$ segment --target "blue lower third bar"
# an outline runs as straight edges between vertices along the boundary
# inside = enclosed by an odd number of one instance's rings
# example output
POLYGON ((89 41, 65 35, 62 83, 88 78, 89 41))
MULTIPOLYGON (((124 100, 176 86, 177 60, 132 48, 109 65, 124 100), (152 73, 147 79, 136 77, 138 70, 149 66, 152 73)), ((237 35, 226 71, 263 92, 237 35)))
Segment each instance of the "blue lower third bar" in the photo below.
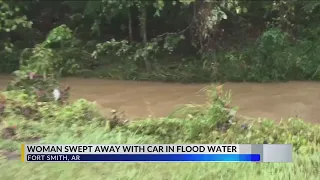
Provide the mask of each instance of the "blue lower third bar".
POLYGON ((260 162, 260 154, 26 154, 26 161, 32 162, 36 161, 49 162, 64 162, 68 161, 79 162, 260 162))

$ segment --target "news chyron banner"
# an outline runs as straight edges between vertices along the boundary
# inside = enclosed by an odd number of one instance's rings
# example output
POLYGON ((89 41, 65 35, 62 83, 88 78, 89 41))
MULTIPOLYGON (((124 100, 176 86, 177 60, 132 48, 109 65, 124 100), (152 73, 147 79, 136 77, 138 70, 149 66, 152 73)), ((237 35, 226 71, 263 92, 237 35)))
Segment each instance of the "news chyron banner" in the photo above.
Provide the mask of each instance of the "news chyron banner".
POLYGON ((189 145, 167 144, 147 144, 143 145, 139 144, 118 144, 96 145, 78 145, 68 144, 62 145, 22 144, 21 149, 21 161, 24 162, 292 162, 292 145, 286 144, 226 144, 222 145, 212 144, 193 144, 189 145))

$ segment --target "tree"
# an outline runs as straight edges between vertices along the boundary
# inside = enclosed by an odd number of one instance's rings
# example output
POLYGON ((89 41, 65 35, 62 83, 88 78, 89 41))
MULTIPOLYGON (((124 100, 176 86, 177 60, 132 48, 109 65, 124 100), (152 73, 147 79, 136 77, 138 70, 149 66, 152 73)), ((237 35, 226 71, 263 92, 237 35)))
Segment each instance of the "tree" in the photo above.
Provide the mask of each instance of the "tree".
POLYGON ((1 33, 3 37, 7 37, 6 38, 4 42, 4 46, 3 46, 5 50, 11 52, 12 50, 13 45, 10 41, 9 33, 16 30, 20 27, 29 28, 31 28, 32 24, 32 22, 27 19, 26 15, 20 15, 20 7, 16 5, 14 5, 13 1, 12 3, 8 2, 8 3, 2 0, 0 0, 0 35, 1 33))

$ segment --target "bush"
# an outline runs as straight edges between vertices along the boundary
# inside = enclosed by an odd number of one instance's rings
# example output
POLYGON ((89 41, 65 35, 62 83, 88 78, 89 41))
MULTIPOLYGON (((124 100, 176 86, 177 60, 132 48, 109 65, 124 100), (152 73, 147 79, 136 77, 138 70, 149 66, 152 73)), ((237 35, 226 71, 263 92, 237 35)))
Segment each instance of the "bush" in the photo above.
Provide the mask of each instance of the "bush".
POLYGON ((307 153, 313 154, 320 150, 320 136, 319 134, 320 126, 307 123, 299 119, 292 119, 281 121, 279 124, 272 120, 268 119, 248 120, 241 118, 235 118, 234 113, 230 110, 226 110, 225 108, 229 102, 229 95, 222 97, 216 92, 211 90, 211 102, 206 106, 188 106, 187 110, 183 111, 185 114, 185 119, 173 118, 165 118, 158 120, 150 120, 133 123, 118 130, 122 131, 125 130, 130 131, 136 134, 151 136, 155 138, 162 143, 186 143, 231 144, 261 144, 265 143, 276 144, 293 144, 294 150, 298 153, 307 153))
POLYGON ((94 103, 81 99, 71 104, 66 105, 62 105, 54 101, 42 102, 37 101, 36 96, 27 94, 22 90, 18 91, 12 91, 4 92, 3 94, 6 98, 6 102, 2 104, 5 108, 1 116, 1 122, 4 126, 2 133, 8 128, 15 127, 15 134, 5 139, 25 140, 46 137, 46 136, 67 130, 76 133, 82 128, 76 128, 93 125, 105 127, 105 119, 97 110, 94 103))
POLYGON ((265 31, 257 41, 250 46, 241 49, 221 52, 217 53, 210 53, 203 56, 205 64, 203 71, 207 71, 212 72, 211 79, 217 80, 240 81, 251 81, 260 82, 275 81, 298 80, 319 80, 320 75, 319 56, 319 51, 320 45, 317 41, 305 39, 301 40, 297 39, 292 41, 290 36, 278 29, 270 29, 265 31))

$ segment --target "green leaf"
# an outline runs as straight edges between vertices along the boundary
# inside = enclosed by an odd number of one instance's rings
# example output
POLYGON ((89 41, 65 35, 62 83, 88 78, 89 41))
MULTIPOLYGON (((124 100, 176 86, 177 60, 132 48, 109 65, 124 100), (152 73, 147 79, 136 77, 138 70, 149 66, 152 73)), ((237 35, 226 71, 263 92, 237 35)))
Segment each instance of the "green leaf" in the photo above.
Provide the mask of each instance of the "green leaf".
POLYGON ((227 19, 227 15, 224 13, 222 13, 221 18, 223 19, 227 19))
POLYGON ((17 29, 17 25, 13 25, 11 28, 11 30, 16 30, 17 29))
POLYGON ((243 13, 247 13, 248 11, 246 7, 243 7, 242 10, 243 13))
POLYGON ((157 9, 154 15, 155 16, 161 17, 160 16, 160 11, 158 10, 157 9))
POLYGON ((147 50, 152 50, 152 46, 150 44, 148 47, 147 45, 147 50))
POLYGON ((12 48, 5 46, 5 50, 11 53, 12 52, 12 48))
POLYGON ((194 0, 179 0, 180 2, 186 5, 190 5, 192 3, 196 1, 194 0))
POLYGON ((236 13, 239 14, 241 13, 241 7, 237 6, 239 7, 236 7, 236 13))
POLYGON ((158 6, 158 4, 154 2, 153 5, 156 9, 158 6))

